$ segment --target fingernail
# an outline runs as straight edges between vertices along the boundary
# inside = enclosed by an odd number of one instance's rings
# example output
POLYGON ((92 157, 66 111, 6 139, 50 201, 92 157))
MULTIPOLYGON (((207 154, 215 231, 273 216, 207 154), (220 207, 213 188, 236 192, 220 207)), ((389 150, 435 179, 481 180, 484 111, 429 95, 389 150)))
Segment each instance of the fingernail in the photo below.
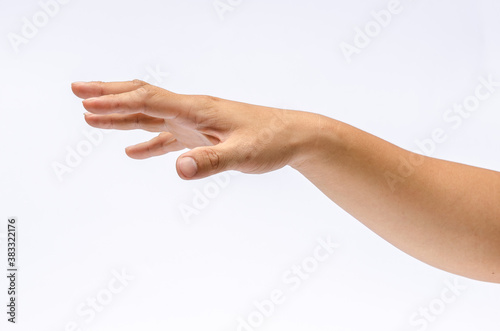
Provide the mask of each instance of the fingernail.
POLYGON ((88 116, 93 114, 89 112, 85 112, 84 114, 83 112, 84 116, 88 116))
POLYGON ((184 157, 179 160, 179 169, 182 174, 186 177, 189 178, 193 177, 196 173, 198 169, 197 170, 197 165, 194 159, 190 157, 184 157))

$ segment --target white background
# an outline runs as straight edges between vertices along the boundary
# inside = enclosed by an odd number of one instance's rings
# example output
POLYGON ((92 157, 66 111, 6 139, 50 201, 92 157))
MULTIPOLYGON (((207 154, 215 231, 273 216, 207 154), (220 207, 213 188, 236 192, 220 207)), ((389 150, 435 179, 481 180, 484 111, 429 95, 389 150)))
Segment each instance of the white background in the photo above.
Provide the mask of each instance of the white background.
POLYGON ((134 131, 109 131, 70 172, 58 178, 53 165, 65 164, 69 151, 88 144, 84 132, 92 129, 84 122, 82 102, 70 92, 71 81, 143 79, 174 92, 211 95, 255 104, 317 112, 346 122, 409 150, 416 150, 415 141, 429 138, 435 128, 443 128, 448 140, 437 145, 433 156, 499 171, 500 88, 455 129, 441 117, 449 108, 473 94, 481 76, 500 80, 500 2, 492 0, 472 1, 401 0, 402 11, 348 64, 339 46, 343 42, 353 44, 356 29, 374 20, 369 13, 387 8, 389 1, 233 1, 232 10, 219 15, 211 0, 73 1, 60 6, 58 11, 41 28, 17 48, 8 40, 15 34, 22 35, 23 17, 30 21, 43 10, 37 0, 15 2, 2 0, 0 14, 0 153, 1 157, 0 230, 2 269, 6 269, 5 237, 7 216, 19 217, 19 289, 18 324, 6 323, 7 279, 0 280, 1 330, 71 330, 73 323, 83 330, 237 330, 239 318, 245 319, 256 310, 253 302, 268 299, 273 290, 281 290, 286 298, 254 330, 500 330, 500 286, 466 279, 433 268, 395 249, 338 207, 298 173, 289 167, 264 175, 245 175, 235 171, 223 188, 212 178, 193 181, 181 181, 175 170, 175 161, 182 151, 138 162, 125 156, 124 147, 153 138, 153 133, 134 131), (285 272, 312 255, 319 238, 329 238, 340 246, 294 291, 281 279, 285 272), (197 192, 212 189, 213 199, 186 223, 179 207, 192 204, 197 192), (110 300, 89 320, 76 311, 88 298, 99 296, 110 300), (128 285, 108 299, 105 295, 114 270, 134 276, 128 285), (447 304, 440 299, 447 282, 458 282, 463 289, 447 304), (431 305, 432 321, 412 326, 410 319, 424 321, 418 310, 431 305))

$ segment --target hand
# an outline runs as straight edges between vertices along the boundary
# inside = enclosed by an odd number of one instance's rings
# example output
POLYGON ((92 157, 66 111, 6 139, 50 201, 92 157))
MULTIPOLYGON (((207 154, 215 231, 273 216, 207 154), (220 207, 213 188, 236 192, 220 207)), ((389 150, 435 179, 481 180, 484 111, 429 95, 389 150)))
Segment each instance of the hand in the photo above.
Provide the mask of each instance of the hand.
POLYGON ((127 156, 136 159, 143 159, 187 148, 192 149, 178 157, 176 165, 177 172, 182 179, 200 179, 227 170, 236 170, 246 173, 264 173, 281 168, 297 159, 297 154, 301 136, 295 126, 299 123, 303 127, 310 118, 304 114, 314 115, 316 114, 253 105, 202 95, 186 95, 174 93, 138 80, 123 82, 78 82, 72 84, 72 90, 78 97, 83 98, 83 107, 91 113, 86 113, 85 119, 88 124, 96 128, 125 130, 138 129, 161 133, 151 140, 126 148, 127 156))

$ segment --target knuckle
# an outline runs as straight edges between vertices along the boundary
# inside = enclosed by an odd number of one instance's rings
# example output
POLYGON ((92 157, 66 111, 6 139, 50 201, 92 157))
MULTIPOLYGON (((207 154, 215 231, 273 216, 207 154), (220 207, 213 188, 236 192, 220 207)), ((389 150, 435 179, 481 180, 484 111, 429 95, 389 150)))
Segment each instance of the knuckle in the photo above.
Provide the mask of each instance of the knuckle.
POLYGON ((105 125, 104 129, 115 129, 116 127, 116 123, 115 119, 111 116, 108 121, 105 125))
POLYGON ((95 81, 93 82, 97 88, 97 91, 98 95, 103 95, 104 93, 104 82, 102 81, 95 81))
POLYGON ((108 106, 108 110, 114 109, 117 110, 122 110, 126 105, 120 98, 116 97, 113 97, 109 99, 110 101, 108 106))
POLYGON ((141 97, 149 97, 149 96, 151 93, 151 87, 150 89, 149 85, 144 85, 140 87, 136 90, 136 93, 141 97))
POLYGON ((216 170, 220 168, 221 166, 221 160, 219 155, 215 150, 211 149, 206 149, 205 152, 205 157, 208 159, 213 170, 216 170))
POLYGON ((242 156, 243 162, 248 163, 252 162, 256 159, 258 154, 257 145, 255 144, 251 145, 249 145, 244 147, 241 152, 242 156))
POLYGON ((151 98, 155 96, 160 94, 161 90, 161 89, 153 85, 147 84, 138 88, 136 91, 141 97, 146 98, 151 98))
POLYGON ((139 114, 136 114, 133 118, 133 128, 138 129, 142 128, 141 127, 140 119, 139 114))
POLYGON ((214 107, 220 100, 220 98, 208 95, 200 95, 199 97, 198 95, 198 100, 199 104, 201 107, 209 109, 214 107))
POLYGON ((162 136, 163 140, 161 143, 161 147, 164 149, 168 149, 169 148, 178 141, 173 137, 167 134, 166 134, 162 136))
POLYGON ((134 79, 133 81, 132 79, 132 83, 137 86, 139 87, 142 86, 148 85, 148 83, 144 81, 138 79, 134 79))
POLYGON ((148 113, 150 110, 150 102, 149 100, 154 94, 150 85, 143 85, 136 90, 136 94, 137 94, 140 106, 145 113, 148 113))
POLYGON ((136 92, 140 101, 140 106, 145 113, 151 112, 157 103, 159 97, 161 97, 161 89, 149 84, 147 84, 137 88, 136 92))

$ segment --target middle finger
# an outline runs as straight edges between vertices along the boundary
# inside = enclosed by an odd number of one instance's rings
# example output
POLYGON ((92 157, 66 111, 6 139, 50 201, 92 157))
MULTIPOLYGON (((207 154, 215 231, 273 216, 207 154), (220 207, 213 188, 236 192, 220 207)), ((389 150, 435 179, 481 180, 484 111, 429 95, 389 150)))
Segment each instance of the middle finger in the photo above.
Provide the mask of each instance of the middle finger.
POLYGON ((140 113, 124 115, 122 114, 115 114, 101 115, 89 113, 85 113, 85 121, 90 125, 97 128, 106 129, 131 130, 136 129, 140 129, 151 132, 160 132, 167 131, 167 128, 163 119, 150 116, 140 113))

